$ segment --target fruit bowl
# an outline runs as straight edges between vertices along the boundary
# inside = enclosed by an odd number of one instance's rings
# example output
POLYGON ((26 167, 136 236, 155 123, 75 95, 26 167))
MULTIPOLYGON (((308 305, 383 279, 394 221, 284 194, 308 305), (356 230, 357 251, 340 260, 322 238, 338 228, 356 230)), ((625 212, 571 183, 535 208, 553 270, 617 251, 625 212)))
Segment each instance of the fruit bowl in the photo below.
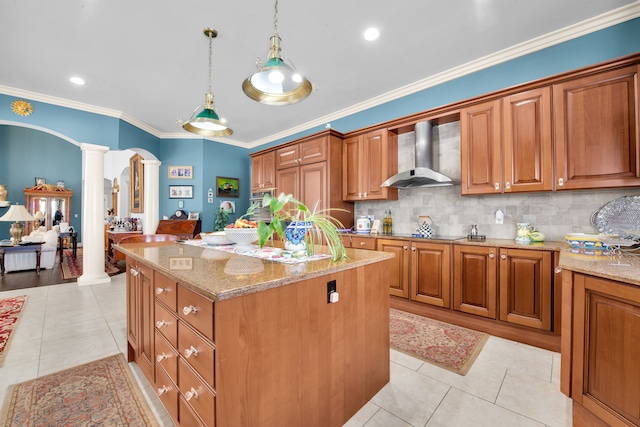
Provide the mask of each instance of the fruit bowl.
POLYGON ((257 228, 225 228, 225 232, 227 237, 236 244, 236 249, 253 249, 252 243, 258 241, 258 233, 257 228))
POLYGON ((218 232, 200 233, 201 239, 210 245, 228 245, 234 243, 227 236, 225 231, 216 231, 218 232))

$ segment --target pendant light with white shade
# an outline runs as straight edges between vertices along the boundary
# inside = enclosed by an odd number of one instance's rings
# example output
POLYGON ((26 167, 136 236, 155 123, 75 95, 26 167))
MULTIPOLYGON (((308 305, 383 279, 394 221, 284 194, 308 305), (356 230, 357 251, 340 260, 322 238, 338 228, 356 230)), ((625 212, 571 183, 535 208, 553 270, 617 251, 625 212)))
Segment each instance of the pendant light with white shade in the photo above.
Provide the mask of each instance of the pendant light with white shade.
POLYGON ((308 97, 312 90, 312 84, 297 71, 291 60, 282 56, 277 24, 278 0, 276 0, 274 10, 274 32, 270 40, 270 49, 263 65, 259 58, 256 63, 258 71, 246 79, 242 85, 242 89, 249 98, 261 103, 271 105, 287 105, 299 102, 308 97))
POLYGON ((212 39, 217 37, 217 31, 208 27, 203 30, 205 35, 209 40, 209 49, 208 90, 205 96, 205 104, 197 106, 190 118, 186 123, 178 118, 178 124, 188 131, 199 135, 212 137, 221 136, 227 136, 232 134, 233 132, 220 117, 214 105, 213 96, 211 89, 212 71, 212 39))

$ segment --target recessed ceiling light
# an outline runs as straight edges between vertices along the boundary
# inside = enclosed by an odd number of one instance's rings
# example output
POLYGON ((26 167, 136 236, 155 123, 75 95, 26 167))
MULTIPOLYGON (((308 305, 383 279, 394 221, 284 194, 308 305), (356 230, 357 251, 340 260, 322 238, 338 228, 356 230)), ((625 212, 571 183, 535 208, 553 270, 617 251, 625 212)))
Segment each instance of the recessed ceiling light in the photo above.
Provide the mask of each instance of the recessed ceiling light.
POLYGON ((73 83, 77 85, 84 85, 85 83, 85 82, 82 78, 75 76, 77 77, 71 77, 69 80, 73 83))
POLYGON ((364 33, 364 38, 369 41, 373 41, 377 39, 379 36, 379 30, 375 28, 368 28, 364 33))

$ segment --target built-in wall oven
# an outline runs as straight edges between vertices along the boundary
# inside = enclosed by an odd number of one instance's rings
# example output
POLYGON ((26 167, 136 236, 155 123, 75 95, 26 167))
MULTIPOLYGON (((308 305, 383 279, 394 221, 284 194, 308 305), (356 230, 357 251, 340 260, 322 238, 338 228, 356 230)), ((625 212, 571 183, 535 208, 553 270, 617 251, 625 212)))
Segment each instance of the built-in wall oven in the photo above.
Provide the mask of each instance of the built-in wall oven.
POLYGON ((262 201, 265 194, 274 195, 275 189, 266 189, 251 194, 250 201, 251 204, 255 204, 258 206, 253 212, 250 219, 256 221, 271 222, 272 218, 269 207, 262 206, 262 201))

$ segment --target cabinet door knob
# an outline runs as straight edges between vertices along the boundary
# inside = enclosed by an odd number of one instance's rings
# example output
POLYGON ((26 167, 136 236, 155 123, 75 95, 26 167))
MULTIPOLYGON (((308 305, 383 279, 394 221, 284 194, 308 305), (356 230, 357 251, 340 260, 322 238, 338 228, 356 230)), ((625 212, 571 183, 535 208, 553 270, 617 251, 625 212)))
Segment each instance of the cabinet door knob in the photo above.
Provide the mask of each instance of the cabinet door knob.
POLYGON ((364 198, 367 198, 367 194, 368 193, 364 192, 364 198))
POLYGON ((357 197, 360 198, 362 198, 362 194, 363 193, 359 192, 357 197))
POLYGON ((489 258, 492 259, 496 258, 495 257, 495 254, 492 252, 489 253, 489 258))
POLYGON ((156 358, 157 362, 161 362, 163 360, 167 359, 168 357, 164 352, 162 353, 157 355, 156 358))
POLYGON ((412 251, 416 251, 416 247, 414 246, 412 246, 411 249, 412 251))
POLYGON ((184 350, 184 354, 186 358, 188 358, 192 355, 196 356, 196 358, 198 354, 198 350, 192 346, 190 346, 190 348, 184 350))
POLYGON ((164 394, 169 392, 169 389, 165 386, 163 385, 162 387, 157 389, 157 393, 159 397, 160 396, 164 394))
POLYGON ((495 190, 498 191, 499 191, 500 187, 500 185, 497 181, 494 185, 495 190))
POLYGON ((156 294, 158 295, 162 295, 160 294, 165 293, 167 292, 167 288, 162 288, 158 287, 160 288, 156 288, 156 294))
POLYGON ((507 181, 505 184, 505 188, 508 189, 512 188, 511 187, 510 182, 507 181))
POLYGON ((562 187, 564 185, 564 181, 563 178, 559 178, 558 181, 558 186, 562 187))
POLYGON ((168 325, 168 322, 167 322, 163 320, 160 320, 156 322, 156 327, 159 329, 163 327, 168 325))
POLYGON ((403 249, 406 250, 408 249, 408 246, 407 245, 403 245, 403 249))
POLYGON ((506 253, 502 253, 501 255, 501 259, 506 260, 507 258, 507 257, 506 253))
POLYGON ((185 306, 183 309, 183 314, 186 316, 190 314, 191 313, 196 314, 198 310, 197 308, 191 305, 189 306, 185 306))
POLYGON ((554 270, 555 273, 558 274, 562 272, 562 268, 558 266, 556 266, 554 270))
POLYGON ((135 276, 139 275, 140 271, 139 268, 132 267, 130 270, 130 274, 135 277, 135 276))
POLYGON ((194 397, 197 399, 199 395, 198 394, 196 390, 192 387, 191 387, 190 391, 186 392, 184 395, 186 400, 188 401, 192 398, 194 397))

